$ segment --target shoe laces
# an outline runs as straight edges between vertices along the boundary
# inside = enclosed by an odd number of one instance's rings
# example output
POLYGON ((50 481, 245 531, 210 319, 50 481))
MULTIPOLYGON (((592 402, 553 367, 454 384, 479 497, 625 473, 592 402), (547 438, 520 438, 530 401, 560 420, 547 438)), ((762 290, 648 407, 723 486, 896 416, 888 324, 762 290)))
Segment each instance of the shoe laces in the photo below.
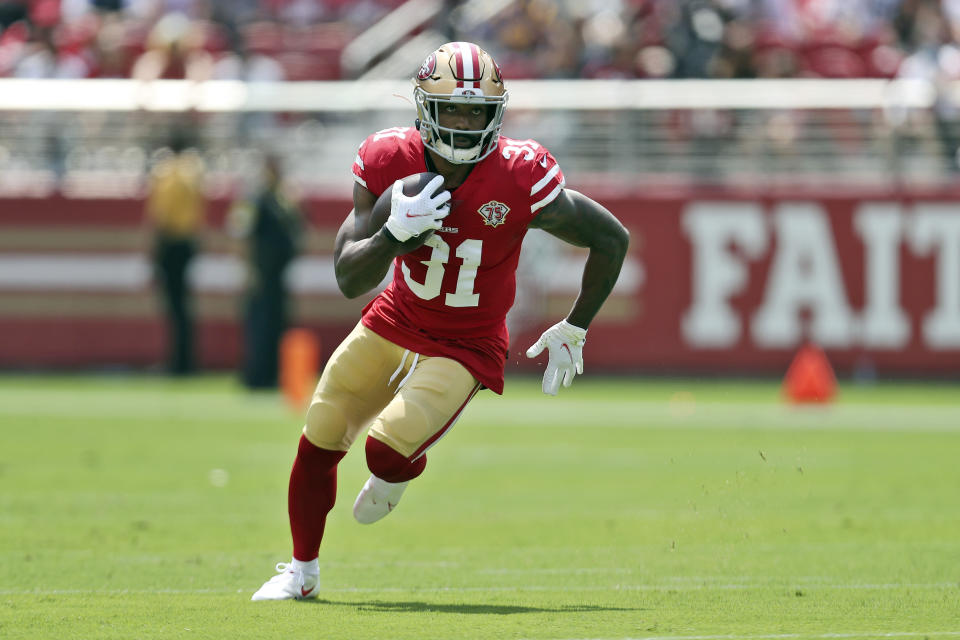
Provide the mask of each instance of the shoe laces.
POLYGON ((292 564, 288 563, 278 562, 275 568, 279 575, 278 574, 277 578, 289 572, 294 574, 294 577, 299 579, 299 583, 303 581, 302 575, 302 571, 298 571, 292 564))
POLYGON ((280 562, 276 564, 275 568, 278 573, 279 574, 273 578, 279 580, 288 573, 292 573, 297 585, 302 586, 305 584, 308 576, 313 576, 316 574, 309 574, 301 569, 299 569, 291 563, 286 563, 280 562))

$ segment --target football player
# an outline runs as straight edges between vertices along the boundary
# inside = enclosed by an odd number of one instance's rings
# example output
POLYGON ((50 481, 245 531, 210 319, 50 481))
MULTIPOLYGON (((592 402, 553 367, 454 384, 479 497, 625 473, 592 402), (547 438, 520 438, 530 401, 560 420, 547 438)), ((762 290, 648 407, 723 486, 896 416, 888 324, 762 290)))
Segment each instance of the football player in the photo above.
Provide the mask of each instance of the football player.
POLYGON ((567 317, 546 330, 526 354, 533 359, 546 350, 549 359, 542 381, 543 392, 553 395, 583 370, 582 350, 589 325, 616 282, 628 245, 628 232, 607 209, 582 194, 566 188, 562 171, 549 151, 533 140, 514 140, 500 135, 507 95, 499 68, 488 53, 468 41, 445 44, 427 57, 415 77, 416 126, 391 128, 374 133, 361 144, 354 163, 353 208, 337 233, 334 259, 336 278, 343 293, 351 299, 375 288, 393 266, 393 282, 364 308, 360 322, 332 354, 320 378, 307 414, 289 484, 288 509, 293 542, 293 560, 276 566, 277 573, 254 594, 252 600, 304 599, 318 596, 318 555, 327 515, 335 503, 337 465, 358 436, 369 427, 364 447, 370 476, 356 498, 352 513, 360 523, 374 523, 394 510, 409 482, 425 471, 428 449, 449 431, 474 395, 483 387, 502 394, 508 341, 505 317, 514 300, 516 268, 523 238, 529 228, 540 228, 567 242, 589 249, 580 291, 567 317), (429 171, 439 174, 416 195, 405 195, 401 178, 429 171), (371 216, 379 196, 388 190, 391 195, 389 215, 378 221, 371 216))

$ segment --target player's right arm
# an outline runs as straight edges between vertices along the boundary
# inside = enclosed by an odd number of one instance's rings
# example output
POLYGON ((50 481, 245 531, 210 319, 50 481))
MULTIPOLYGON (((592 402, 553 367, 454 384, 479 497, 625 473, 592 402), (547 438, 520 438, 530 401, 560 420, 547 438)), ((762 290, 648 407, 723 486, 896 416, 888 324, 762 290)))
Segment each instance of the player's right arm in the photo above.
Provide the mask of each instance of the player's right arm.
POLYGON ((394 181, 389 194, 390 211, 385 220, 378 216, 375 206, 378 199, 368 189, 357 182, 354 186, 354 208, 339 230, 334 253, 335 271, 339 287, 346 296, 352 298, 371 290, 383 280, 394 258, 414 250, 423 245, 433 232, 442 227, 442 221, 449 213, 450 192, 442 189, 443 178, 437 175, 419 192, 411 196, 405 195, 403 180, 394 181))
POLYGON ((372 224, 372 210, 377 199, 375 195, 357 182, 353 188, 353 209, 341 225, 336 237, 334 256, 335 275, 340 289, 347 298, 354 298, 371 290, 383 281, 394 259, 410 249, 388 236, 382 225, 372 224))

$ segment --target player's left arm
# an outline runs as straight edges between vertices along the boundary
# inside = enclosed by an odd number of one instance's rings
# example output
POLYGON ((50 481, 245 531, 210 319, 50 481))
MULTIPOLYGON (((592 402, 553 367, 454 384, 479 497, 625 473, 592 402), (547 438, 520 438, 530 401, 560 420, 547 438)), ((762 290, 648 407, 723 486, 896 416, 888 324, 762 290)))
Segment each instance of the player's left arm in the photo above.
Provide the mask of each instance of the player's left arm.
POLYGON ((582 277, 580 292, 567 318, 547 329, 527 351, 527 357, 536 357, 546 348, 549 356, 542 383, 543 393, 557 395, 560 383, 569 388, 576 374, 584 373, 582 349, 586 339, 587 328, 615 285, 625 257, 629 242, 629 233, 611 212, 590 198, 576 191, 563 189, 554 200, 543 208, 529 226, 539 228, 575 246, 589 248, 589 253, 582 277))
POLYGON ((566 319, 572 325, 584 329, 588 327, 615 285, 625 258, 629 242, 629 233, 610 211, 592 199, 574 190, 563 189, 557 197, 532 220, 529 227, 541 229, 572 245, 590 249, 582 278, 580 293, 566 319))

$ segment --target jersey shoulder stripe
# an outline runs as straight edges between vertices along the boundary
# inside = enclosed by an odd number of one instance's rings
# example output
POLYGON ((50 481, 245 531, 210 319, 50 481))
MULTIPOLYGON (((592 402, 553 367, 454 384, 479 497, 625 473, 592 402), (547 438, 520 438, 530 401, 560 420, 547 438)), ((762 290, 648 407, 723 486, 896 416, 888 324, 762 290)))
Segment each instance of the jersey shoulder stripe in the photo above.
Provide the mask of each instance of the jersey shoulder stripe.
POLYGON ((560 168, 558 164, 554 164, 550 170, 531 188, 530 195, 533 196, 546 187, 556 175, 560 172, 560 168))
POLYGON ((565 185, 562 182, 556 185, 552 191, 543 198, 532 204, 531 205, 531 212, 534 212, 551 203, 560 193, 563 189, 565 185))

